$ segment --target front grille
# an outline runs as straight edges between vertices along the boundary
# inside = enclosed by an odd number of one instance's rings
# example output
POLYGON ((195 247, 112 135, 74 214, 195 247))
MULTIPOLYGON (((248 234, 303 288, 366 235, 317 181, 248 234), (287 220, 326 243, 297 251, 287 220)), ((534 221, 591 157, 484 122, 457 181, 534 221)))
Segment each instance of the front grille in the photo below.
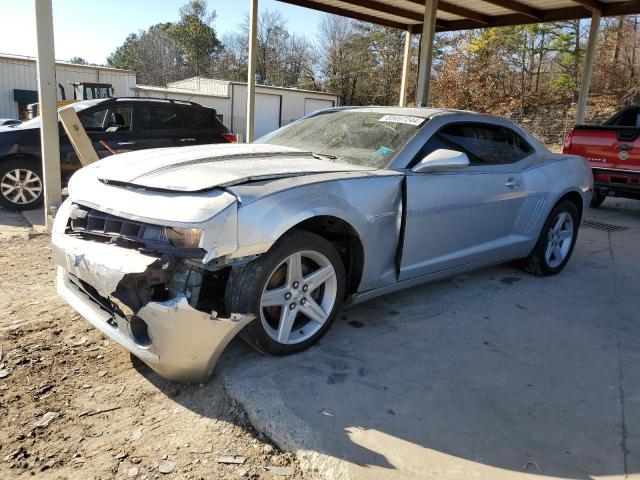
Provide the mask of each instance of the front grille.
POLYGON ((71 216, 68 221, 66 233, 88 239, 115 243, 131 247, 169 247, 170 245, 165 233, 165 227, 131 220, 77 204, 74 204, 71 216))

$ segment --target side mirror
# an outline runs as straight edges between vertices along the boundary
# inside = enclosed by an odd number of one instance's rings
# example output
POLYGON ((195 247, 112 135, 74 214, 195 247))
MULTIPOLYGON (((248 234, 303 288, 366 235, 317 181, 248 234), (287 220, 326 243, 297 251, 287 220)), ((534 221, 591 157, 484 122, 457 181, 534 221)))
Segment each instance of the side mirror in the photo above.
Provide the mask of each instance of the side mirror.
POLYGON ((445 149, 439 149, 434 151, 425 157, 417 164, 412 169, 413 172, 418 173, 456 169, 468 167, 470 163, 468 157, 465 153, 457 151, 445 149))

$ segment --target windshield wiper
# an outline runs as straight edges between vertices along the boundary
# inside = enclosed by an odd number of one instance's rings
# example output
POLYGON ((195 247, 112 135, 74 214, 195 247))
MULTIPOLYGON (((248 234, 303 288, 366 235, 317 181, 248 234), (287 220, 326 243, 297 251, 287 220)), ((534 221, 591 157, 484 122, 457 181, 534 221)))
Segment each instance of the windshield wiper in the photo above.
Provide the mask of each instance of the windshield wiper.
POLYGON ((312 152, 312 156, 317 159, 323 159, 336 160, 339 158, 336 156, 331 154, 327 154, 323 153, 312 152))

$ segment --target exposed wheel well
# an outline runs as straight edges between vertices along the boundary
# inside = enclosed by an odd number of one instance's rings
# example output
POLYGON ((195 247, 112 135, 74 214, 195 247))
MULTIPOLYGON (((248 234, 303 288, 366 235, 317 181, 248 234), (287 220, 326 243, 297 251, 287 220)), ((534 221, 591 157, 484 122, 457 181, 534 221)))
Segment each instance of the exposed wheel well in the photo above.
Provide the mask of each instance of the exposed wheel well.
POLYGON ((573 203, 576 207, 578 211, 579 217, 579 221, 581 221, 583 212, 583 201, 582 196, 577 192, 573 191, 569 192, 559 199, 556 205, 561 202, 567 200, 573 203))
POLYGON ((347 278, 346 293, 351 294, 356 292, 362 277, 364 261, 364 250, 360 237, 352 226, 345 221, 339 218, 331 216, 316 216, 303 221, 291 228, 305 230, 316 234, 331 242, 337 249, 343 261, 347 278))

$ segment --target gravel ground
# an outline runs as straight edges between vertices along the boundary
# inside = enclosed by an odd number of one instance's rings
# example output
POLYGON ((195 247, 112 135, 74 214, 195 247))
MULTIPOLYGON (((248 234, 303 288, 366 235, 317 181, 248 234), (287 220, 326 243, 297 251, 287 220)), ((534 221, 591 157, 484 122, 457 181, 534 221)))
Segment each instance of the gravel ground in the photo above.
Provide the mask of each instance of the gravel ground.
POLYGON ((283 453, 252 428, 240 406, 231 400, 215 376, 205 385, 184 385, 163 380, 113 342, 109 341, 61 301, 55 293, 54 272, 46 235, 28 239, 26 235, 1 234, 7 222, 0 222, 0 320, 0 478, 36 478, 40 479, 183 478, 189 479, 274 478, 303 479, 295 457, 290 453, 283 453), (225 459, 240 463, 221 463, 225 456, 236 456, 225 459))

